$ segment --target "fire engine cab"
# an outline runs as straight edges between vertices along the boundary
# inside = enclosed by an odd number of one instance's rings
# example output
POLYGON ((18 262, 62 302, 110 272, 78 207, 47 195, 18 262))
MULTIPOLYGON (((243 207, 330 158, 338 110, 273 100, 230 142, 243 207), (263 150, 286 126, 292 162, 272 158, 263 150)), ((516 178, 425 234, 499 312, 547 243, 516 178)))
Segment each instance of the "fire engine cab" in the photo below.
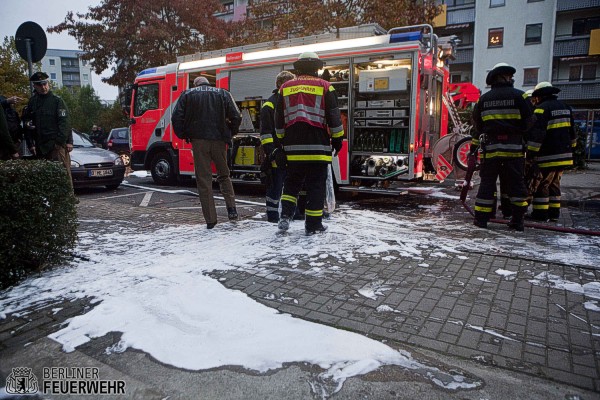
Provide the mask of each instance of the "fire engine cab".
POLYGON ((443 101, 449 87, 447 66, 443 62, 453 51, 452 42, 437 38, 429 24, 383 30, 378 24, 357 27, 343 28, 336 34, 327 34, 200 53, 182 57, 175 63, 142 71, 137 76, 134 84, 126 93, 131 134, 131 165, 134 170, 150 170, 153 178, 158 184, 171 184, 180 176, 194 176, 192 145, 176 137, 171 128, 171 114, 181 93, 191 87, 196 76, 205 76, 214 86, 230 90, 242 114, 242 123, 229 151, 229 160, 233 181, 259 182, 260 165, 264 156, 260 147, 259 130, 259 109, 275 88, 275 76, 283 70, 293 71, 293 63, 301 52, 315 51, 326 64, 320 74, 334 86, 345 129, 343 148, 332 164, 335 181, 340 190, 371 191, 394 193, 403 181, 428 180, 443 180, 447 174, 438 174, 446 166, 433 159, 433 146, 448 130, 448 110, 443 101))

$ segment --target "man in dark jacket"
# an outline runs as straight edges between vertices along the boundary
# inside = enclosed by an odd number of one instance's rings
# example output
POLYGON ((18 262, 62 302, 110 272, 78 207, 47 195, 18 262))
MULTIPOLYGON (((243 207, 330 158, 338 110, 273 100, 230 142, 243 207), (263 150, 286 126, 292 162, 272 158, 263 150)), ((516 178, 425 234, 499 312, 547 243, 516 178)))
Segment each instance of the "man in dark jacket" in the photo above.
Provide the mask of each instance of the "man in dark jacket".
POLYGON ((540 82, 535 88, 532 95, 536 102, 536 107, 534 113, 536 117, 536 122, 532 130, 527 144, 528 158, 534 159, 541 173, 541 180, 533 197, 533 210, 531 216, 535 220, 545 221, 549 219, 555 221, 559 219, 561 197, 560 182, 563 171, 566 167, 573 165, 573 156, 572 152, 577 143, 577 136, 574 126, 573 116, 570 107, 557 99, 560 89, 552 86, 550 82, 540 82))
POLYGON ((3 112, 0 112, 0 160, 9 160, 13 158, 18 158, 19 156, 16 146, 11 137, 5 115, 3 112))
POLYGON ((266 191, 266 208, 267 218, 269 222, 276 223, 279 221, 279 204, 286 172, 286 164, 285 155, 277 138, 275 132, 275 119, 274 121, 275 107, 279 98, 278 91, 282 84, 296 77, 290 71, 281 71, 276 78, 276 88, 273 93, 263 105, 260 112, 260 137, 263 150, 265 154, 266 174, 271 176, 268 180, 266 191))
POLYGON ((208 80, 204 77, 197 77, 194 81, 194 88, 184 91, 181 95, 173 112, 171 120, 173 130, 179 138, 191 141, 193 150, 195 173, 202 210, 208 229, 213 229, 217 222, 217 216, 212 189, 212 177, 211 160, 215 165, 220 189, 225 199, 229 220, 236 220, 238 216, 235 205, 235 197, 226 155, 227 145, 231 143, 232 137, 237 133, 241 120, 240 112, 231 95, 227 90, 210 86, 208 80))
POLYGON ((41 72, 36 72, 30 78, 34 85, 35 93, 30 99, 27 108, 27 114, 24 121, 27 132, 33 140, 28 140, 31 146, 30 150, 36 157, 61 162, 66 169, 71 184, 71 162, 69 153, 74 148, 69 142, 71 131, 69 124, 69 113, 64 101, 50 90, 47 73, 41 72))
POLYGON ((286 231, 295 211, 299 192, 303 185, 307 191, 305 234, 310 235, 327 230, 322 223, 327 172, 332 159, 332 146, 335 151, 334 156, 341 150, 344 131, 341 116, 333 86, 328 82, 318 77, 318 71, 324 65, 315 52, 305 52, 300 55, 294 65, 298 78, 285 82, 280 89, 280 100, 277 104, 275 117, 277 137, 282 141, 288 164, 287 173, 281 198, 282 211, 278 226, 281 231, 286 231))
POLYGON ((483 150, 482 163, 480 173, 481 181, 475 203, 475 225, 482 228, 486 228, 496 202, 496 183, 501 171, 506 179, 506 186, 512 207, 512 217, 508 227, 520 231, 524 230, 523 218, 527 208, 527 191, 524 181, 524 135, 532 127, 534 120, 531 107, 523 96, 524 92, 513 88, 514 81, 512 78, 516 70, 507 64, 499 63, 487 74, 486 83, 491 86, 491 90, 483 95, 476 104, 472 113, 474 128, 472 143, 472 151, 480 144, 483 150))

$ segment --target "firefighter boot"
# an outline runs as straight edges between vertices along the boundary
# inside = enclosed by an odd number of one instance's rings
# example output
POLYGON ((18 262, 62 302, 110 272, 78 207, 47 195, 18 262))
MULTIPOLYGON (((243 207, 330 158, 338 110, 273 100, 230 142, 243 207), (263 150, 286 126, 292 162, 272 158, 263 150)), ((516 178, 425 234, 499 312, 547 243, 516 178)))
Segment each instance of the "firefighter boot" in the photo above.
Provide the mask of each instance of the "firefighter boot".
POLYGON ((512 217, 508 225, 509 229, 513 229, 517 231, 522 232, 524 231, 524 216, 526 209, 523 207, 519 207, 522 209, 515 210, 513 209, 512 217))
POLYGON ((308 236, 313 235, 317 233, 326 232, 327 227, 322 224, 322 216, 307 216, 305 224, 305 234, 308 236))
POLYGON ((480 228, 487 229, 487 220, 477 219, 478 218, 474 219, 474 225, 480 228))
POLYGON ((235 207, 227 207, 228 215, 229 220, 236 220, 238 219, 238 215, 237 211, 235 207))
POLYGON ((289 228, 290 223, 290 219, 289 217, 281 216, 278 223, 278 229, 283 232, 287 231, 289 228))
POLYGON ((306 236, 310 236, 315 234, 324 232, 327 230, 327 226, 321 224, 321 225, 317 227, 313 227, 309 228, 310 227, 305 227, 305 232, 306 236))

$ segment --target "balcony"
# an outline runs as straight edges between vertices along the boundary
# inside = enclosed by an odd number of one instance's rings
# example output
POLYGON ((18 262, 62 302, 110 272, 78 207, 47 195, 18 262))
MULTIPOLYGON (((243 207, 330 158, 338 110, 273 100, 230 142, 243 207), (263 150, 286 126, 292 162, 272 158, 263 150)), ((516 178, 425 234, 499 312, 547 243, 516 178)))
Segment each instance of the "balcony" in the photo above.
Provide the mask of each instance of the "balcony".
POLYGON ((467 8, 455 10, 448 10, 447 13, 446 24, 449 25, 469 23, 475 21, 475 7, 471 8, 467 8))
POLYGON ((61 70, 63 73, 68 72, 72 72, 79 73, 80 69, 78 65, 61 65, 61 70))
POLYGON ((557 12, 563 11, 567 11, 583 9, 591 8, 596 7, 600 7, 600 0, 558 0, 557 5, 557 12))
POLYGON ((473 49, 471 45, 469 48, 464 48, 458 47, 456 52, 455 59, 450 61, 450 65, 473 63, 474 50, 473 49))
POLYGON ((564 100, 596 100, 600 98, 600 80, 595 80, 591 81, 577 81, 573 82, 565 81, 552 81, 553 86, 562 89, 559 95, 559 99, 564 100))
POLYGON ((576 56, 587 55, 589 51, 589 45, 590 41, 589 34, 585 36, 579 36, 557 37, 555 39, 553 54, 554 57, 561 57, 576 56))

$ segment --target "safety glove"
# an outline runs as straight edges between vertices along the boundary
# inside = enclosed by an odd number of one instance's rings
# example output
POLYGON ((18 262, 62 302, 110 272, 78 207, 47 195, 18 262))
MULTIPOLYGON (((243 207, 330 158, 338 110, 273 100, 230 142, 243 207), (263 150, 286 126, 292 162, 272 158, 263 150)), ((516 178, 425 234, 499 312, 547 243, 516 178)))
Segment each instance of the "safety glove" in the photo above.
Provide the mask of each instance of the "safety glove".
POLYGON ((342 148, 343 140, 342 138, 336 138, 332 139, 332 146, 334 150, 333 156, 335 157, 338 155, 342 148))
POLYGON ((275 149, 271 155, 271 160, 276 162, 277 167, 285 168, 287 165, 287 158, 285 153, 283 149, 279 148, 275 148, 275 149))

